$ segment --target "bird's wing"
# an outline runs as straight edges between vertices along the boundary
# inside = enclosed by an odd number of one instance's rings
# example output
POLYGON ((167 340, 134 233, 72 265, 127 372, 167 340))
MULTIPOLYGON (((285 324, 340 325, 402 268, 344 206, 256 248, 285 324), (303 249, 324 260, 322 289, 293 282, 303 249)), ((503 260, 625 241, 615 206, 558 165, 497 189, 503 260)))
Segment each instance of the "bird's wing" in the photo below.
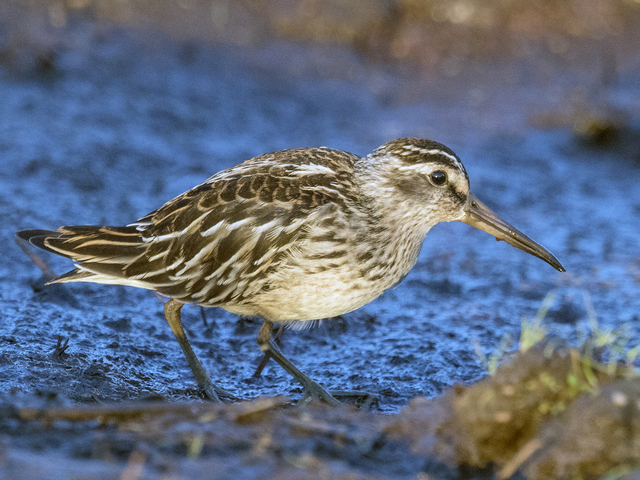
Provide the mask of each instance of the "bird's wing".
POLYGON ((288 256, 293 255, 314 226, 309 223, 314 211, 342 206, 351 201, 353 155, 324 149, 279 152, 258 157, 211 177, 208 181, 183 194, 131 225, 138 229, 146 246, 144 253, 124 267, 123 274, 129 281, 142 282, 163 294, 186 301, 212 305, 230 302, 268 286, 263 283, 269 269, 274 269, 288 256))

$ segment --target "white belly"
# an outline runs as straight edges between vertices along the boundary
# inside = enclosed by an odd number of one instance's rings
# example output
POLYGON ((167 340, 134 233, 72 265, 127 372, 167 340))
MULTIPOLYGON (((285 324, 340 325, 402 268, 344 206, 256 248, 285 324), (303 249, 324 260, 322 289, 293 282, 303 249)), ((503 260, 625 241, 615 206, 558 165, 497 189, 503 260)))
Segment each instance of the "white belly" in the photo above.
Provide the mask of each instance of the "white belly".
POLYGON ((343 265, 338 268, 329 270, 311 275, 285 275, 267 292, 258 294, 251 305, 221 305, 221 307, 233 313, 251 316, 260 316, 272 321, 306 321, 333 317, 350 312, 359 308, 375 299, 384 291, 384 287, 376 288, 361 278, 347 265, 343 265))

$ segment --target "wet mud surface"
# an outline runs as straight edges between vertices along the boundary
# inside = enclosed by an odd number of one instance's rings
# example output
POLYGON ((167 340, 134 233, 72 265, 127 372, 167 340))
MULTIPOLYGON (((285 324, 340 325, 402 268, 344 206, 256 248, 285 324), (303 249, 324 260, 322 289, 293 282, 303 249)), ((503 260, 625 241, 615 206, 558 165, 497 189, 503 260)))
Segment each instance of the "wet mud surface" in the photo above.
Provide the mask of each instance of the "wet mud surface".
MULTIPOLYGON (((523 317, 533 318, 547 292, 555 291, 555 301, 545 320, 549 336, 574 345, 586 335, 591 307, 602 330, 624 327, 629 346, 640 344, 640 250, 637 236, 640 223, 640 61, 636 53, 622 57, 614 84, 594 83, 593 72, 547 61, 544 76, 527 60, 471 64, 472 74, 434 76, 423 85, 406 69, 393 70, 359 56, 350 49, 274 41, 261 46, 243 47, 174 40, 162 33, 130 29, 83 20, 69 23, 54 42, 15 43, 10 33, 3 37, 0 85, 0 379, 4 476, 33 465, 24 478, 67 478, 64 473, 96 469, 84 478, 114 478, 130 467, 130 478, 162 478, 163 472, 186 477, 221 468, 219 478, 271 478, 282 473, 293 478, 415 478, 494 478, 513 456, 490 456, 477 447, 437 437, 453 421, 454 383, 473 383, 487 375, 473 345, 490 355, 507 335, 516 347, 523 317), (389 140, 405 136, 422 136, 445 143, 460 155, 469 173, 473 192, 496 212, 554 253, 569 271, 563 275, 537 259, 462 224, 437 225, 428 236, 418 263, 403 283, 362 309, 305 331, 286 330, 281 347, 299 368, 331 389, 365 390, 380 396, 373 413, 318 407, 295 411, 277 396, 299 399, 302 390, 278 367, 270 363, 259 378, 253 375, 262 357, 255 338, 261 322, 237 317, 217 309, 183 308, 183 322, 196 352, 214 381, 249 403, 222 407, 203 404, 179 347, 162 316, 162 300, 149 291, 85 284, 45 287, 41 272, 13 240, 16 230, 78 224, 128 224, 220 170, 258 154, 279 149, 323 145, 363 155, 389 140), (110 424, 100 407, 122 403, 150 411, 144 422, 121 413, 110 424), (421 431, 397 426, 414 415, 426 420, 421 431), (84 419, 64 417, 78 405, 93 411, 84 419), (55 457, 58 470, 39 467, 55 457), (245 423, 243 409, 256 410, 245 423)), ((632 452, 622 451, 606 468, 638 461, 637 405, 621 417, 632 452)), ((575 471, 569 461, 549 467, 523 461, 515 475, 553 479, 575 471)), ((539 425, 521 438, 557 445, 562 429, 539 425)), ((63 258, 41 257, 57 275, 72 268, 63 258)), ((629 398, 637 398, 637 384, 619 386, 629 398)), ((596 398, 611 399, 612 379, 596 398)), ((584 475, 602 475, 605 471, 586 469, 584 475)), ((549 451, 535 444, 540 459, 549 451)))

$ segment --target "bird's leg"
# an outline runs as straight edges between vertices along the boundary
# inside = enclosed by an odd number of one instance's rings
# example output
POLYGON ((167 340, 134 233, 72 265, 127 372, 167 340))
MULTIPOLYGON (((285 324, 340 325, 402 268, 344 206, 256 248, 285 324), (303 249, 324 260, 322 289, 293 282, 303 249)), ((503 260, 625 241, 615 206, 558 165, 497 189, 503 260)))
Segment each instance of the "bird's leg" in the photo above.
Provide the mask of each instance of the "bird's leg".
MULTIPOLYGON (((270 352, 266 351, 262 360, 254 372, 253 377, 259 377, 269 361, 270 357, 270 352)), ((284 333, 285 326, 281 325, 277 331, 275 337, 273 338, 276 344, 280 344, 279 340, 284 333)))
POLYGON ((260 348, 297 380, 301 383, 305 390, 304 400, 309 397, 317 398, 335 406, 340 405, 340 402, 333 397, 329 392, 317 383, 312 380, 291 363, 283 354, 271 336, 273 324, 271 321, 265 320, 259 331, 257 339, 260 348))
POLYGON ((181 321, 180 311, 183 305, 180 301, 172 299, 165 304, 164 309, 165 317, 181 347, 187 360, 200 389, 204 392, 207 398, 216 402, 221 402, 220 397, 225 397, 232 400, 237 400, 237 398, 225 390, 213 384, 194 352, 185 334, 181 321))

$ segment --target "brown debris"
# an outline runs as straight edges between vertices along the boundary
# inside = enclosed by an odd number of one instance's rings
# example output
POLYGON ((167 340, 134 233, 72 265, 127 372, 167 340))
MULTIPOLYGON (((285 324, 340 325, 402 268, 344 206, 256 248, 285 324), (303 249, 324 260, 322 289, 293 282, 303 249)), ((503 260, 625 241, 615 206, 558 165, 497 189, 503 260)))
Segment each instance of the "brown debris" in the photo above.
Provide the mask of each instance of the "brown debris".
POLYGON ((547 352, 540 346, 520 354, 499 368, 495 375, 468 387, 456 387, 435 400, 415 399, 397 418, 392 420, 385 431, 391 436, 409 439, 413 452, 433 456, 450 465, 468 465, 482 468, 492 464, 499 467, 498 478, 508 478, 519 472, 532 479, 589 478, 595 475, 603 475, 615 468, 637 468, 640 463, 640 409, 636 399, 640 397, 640 378, 615 379, 628 373, 621 369, 615 376, 600 372, 595 363, 571 349, 560 349, 547 352))
POLYGON ((40 408, 5 407, 0 420, 5 441, 5 458, 0 469, 9 475, 28 458, 33 471, 39 471, 25 445, 42 443, 42 436, 52 436, 68 445, 82 438, 82 452, 98 464, 120 462, 122 478, 154 478, 148 472, 165 471, 178 476, 215 468, 223 476, 241 473, 248 478, 404 478, 408 475, 439 475, 443 478, 460 478, 475 470, 504 479, 516 476, 538 480, 600 477, 611 472, 632 472, 640 466, 640 379, 622 367, 614 374, 603 373, 596 362, 572 349, 535 347, 524 353, 518 353, 491 376, 471 386, 458 385, 436 399, 416 398, 399 415, 387 416, 358 410, 349 406, 334 408, 315 403, 298 408, 281 396, 231 404, 140 402, 106 405, 40 408))

